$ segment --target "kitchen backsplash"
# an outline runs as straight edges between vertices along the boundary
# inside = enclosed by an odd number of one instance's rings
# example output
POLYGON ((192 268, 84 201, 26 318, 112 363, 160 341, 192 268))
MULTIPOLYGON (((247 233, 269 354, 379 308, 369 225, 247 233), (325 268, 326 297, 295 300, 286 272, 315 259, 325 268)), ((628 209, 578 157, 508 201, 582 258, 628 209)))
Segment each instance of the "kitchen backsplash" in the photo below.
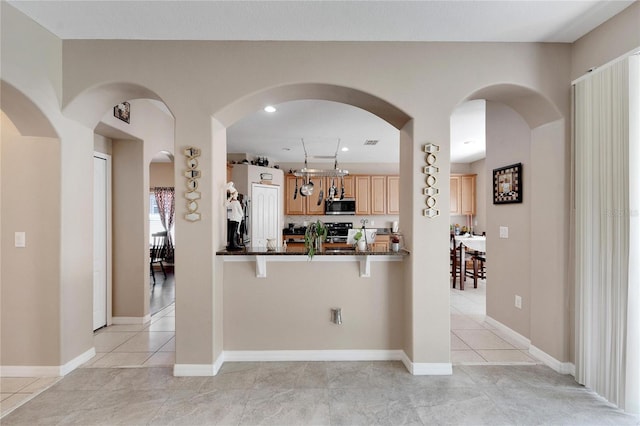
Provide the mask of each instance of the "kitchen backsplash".
MULTIPOLYGON (((358 228, 362 226, 361 219, 365 219, 369 221, 365 224, 367 228, 391 228, 393 221, 399 221, 399 217, 395 215, 356 216, 352 215, 336 215, 332 216, 322 215, 323 216, 313 215, 304 216, 298 215, 293 216, 284 216, 284 227, 287 227, 289 223, 294 223, 296 227, 304 225, 304 222, 310 223, 318 220, 318 219, 324 222, 352 222, 354 228, 358 228)), ((402 232, 402 225, 400 222, 399 227, 399 231, 402 232)))

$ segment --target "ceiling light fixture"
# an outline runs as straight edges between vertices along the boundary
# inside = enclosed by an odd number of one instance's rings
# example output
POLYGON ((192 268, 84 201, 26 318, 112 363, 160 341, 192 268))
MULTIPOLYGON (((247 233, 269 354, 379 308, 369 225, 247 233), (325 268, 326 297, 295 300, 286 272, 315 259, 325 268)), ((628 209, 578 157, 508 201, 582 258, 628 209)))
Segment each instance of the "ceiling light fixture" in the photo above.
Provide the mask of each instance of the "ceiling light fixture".
POLYGON ((270 113, 276 112, 278 110, 273 106, 269 105, 265 107, 264 106, 264 111, 270 113))
POLYGON ((345 152, 349 151, 349 148, 348 147, 344 147, 340 150, 343 152, 345 152))

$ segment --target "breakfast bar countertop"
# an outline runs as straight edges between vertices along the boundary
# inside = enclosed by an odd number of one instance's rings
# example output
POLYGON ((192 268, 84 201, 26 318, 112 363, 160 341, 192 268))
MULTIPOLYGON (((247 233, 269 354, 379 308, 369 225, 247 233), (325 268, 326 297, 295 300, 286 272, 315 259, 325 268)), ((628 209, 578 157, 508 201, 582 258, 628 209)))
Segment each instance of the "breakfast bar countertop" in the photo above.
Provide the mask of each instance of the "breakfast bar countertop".
MULTIPOLYGON (((216 255, 231 256, 253 256, 258 255, 263 256, 278 256, 307 255, 307 250, 303 247, 281 247, 271 250, 264 247, 254 247, 250 246, 237 250, 229 251, 225 249, 216 252, 216 255)), ((321 251, 317 251, 313 256, 366 256, 370 255, 377 256, 383 255, 402 256, 406 256, 411 253, 405 249, 401 249, 397 252, 375 248, 363 252, 359 251, 342 248, 325 248, 321 251)))

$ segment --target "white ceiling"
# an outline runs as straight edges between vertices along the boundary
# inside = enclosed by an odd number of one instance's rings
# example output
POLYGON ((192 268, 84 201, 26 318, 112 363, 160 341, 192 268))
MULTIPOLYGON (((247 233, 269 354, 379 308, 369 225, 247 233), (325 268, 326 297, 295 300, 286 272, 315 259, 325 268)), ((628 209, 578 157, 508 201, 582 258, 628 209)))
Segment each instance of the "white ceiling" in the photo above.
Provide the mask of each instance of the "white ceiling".
MULTIPOLYGON (((352 1, 304 0, 282 1, 215 1, 157 0, 152 1, 52 0, 6 0, 61 39, 212 40, 392 41, 477 41, 500 42, 573 42, 633 3, 633 0, 599 1, 570 0, 536 1, 515 0, 509 1, 372 1, 368 0, 352 1)), ((260 110, 228 129, 229 152, 245 152, 257 155, 265 155, 278 161, 300 161, 304 158, 300 139, 304 138, 310 155, 333 155, 338 138, 351 150, 338 156, 340 162, 381 162, 398 161, 398 132, 390 125, 365 111, 346 105, 322 101, 297 101, 277 105, 279 111, 270 115, 260 110), (366 139, 380 140, 377 146, 371 147, 362 145, 366 139)), ((484 130, 473 131, 483 126, 471 125, 460 131, 452 127, 452 160, 458 162, 475 161, 481 154, 464 152, 471 144, 462 143, 471 140, 484 140, 484 130)), ((484 112, 472 107, 459 113, 476 124, 484 112)))
POLYGON ((572 42, 630 5, 634 1, 588 1, 578 0, 526 1, 522 0, 502 1, 323 1, 198 1, 158 0, 148 1, 76 0, 71 1, 51 0, 7 0, 14 6, 62 39, 133 39, 156 40, 278 40, 423 41, 572 42))

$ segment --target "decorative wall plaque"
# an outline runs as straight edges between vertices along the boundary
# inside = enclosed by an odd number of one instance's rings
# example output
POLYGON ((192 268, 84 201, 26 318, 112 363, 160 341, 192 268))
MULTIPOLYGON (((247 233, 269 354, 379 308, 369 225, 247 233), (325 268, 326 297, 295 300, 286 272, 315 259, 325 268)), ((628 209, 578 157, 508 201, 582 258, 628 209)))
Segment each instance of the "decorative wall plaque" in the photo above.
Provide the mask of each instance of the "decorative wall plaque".
POLYGON ((439 172, 439 168, 435 164, 437 160, 436 153, 439 152, 440 146, 430 143, 424 145, 423 149, 426 154, 425 161, 427 165, 423 168, 423 172, 426 176, 425 178, 426 188, 423 189, 423 193, 426 197, 425 201, 426 207, 423 211, 423 215, 429 218, 433 218, 439 216, 439 211, 436 207, 437 202, 436 195, 440 192, 436 186, 437 180, 436 174, 439 172))
POLYGON ((184 216, 186 220, 193 222, 200 220, 201 216, 198 211, 198 204, 196 200, 201 199, 201 194, 198 190, 198 179, 201 178, 201 171, 197 169, 198 165, 197 157, 199 157, 201 153, 200 149, 192 147, 187 147, 183 152, 186 158, 186 163, 187 169, 184 173, 185 178, 187 179, 186 184, 187 191, 184 196, 187 201, 186 206, 188 211, 184 216))

